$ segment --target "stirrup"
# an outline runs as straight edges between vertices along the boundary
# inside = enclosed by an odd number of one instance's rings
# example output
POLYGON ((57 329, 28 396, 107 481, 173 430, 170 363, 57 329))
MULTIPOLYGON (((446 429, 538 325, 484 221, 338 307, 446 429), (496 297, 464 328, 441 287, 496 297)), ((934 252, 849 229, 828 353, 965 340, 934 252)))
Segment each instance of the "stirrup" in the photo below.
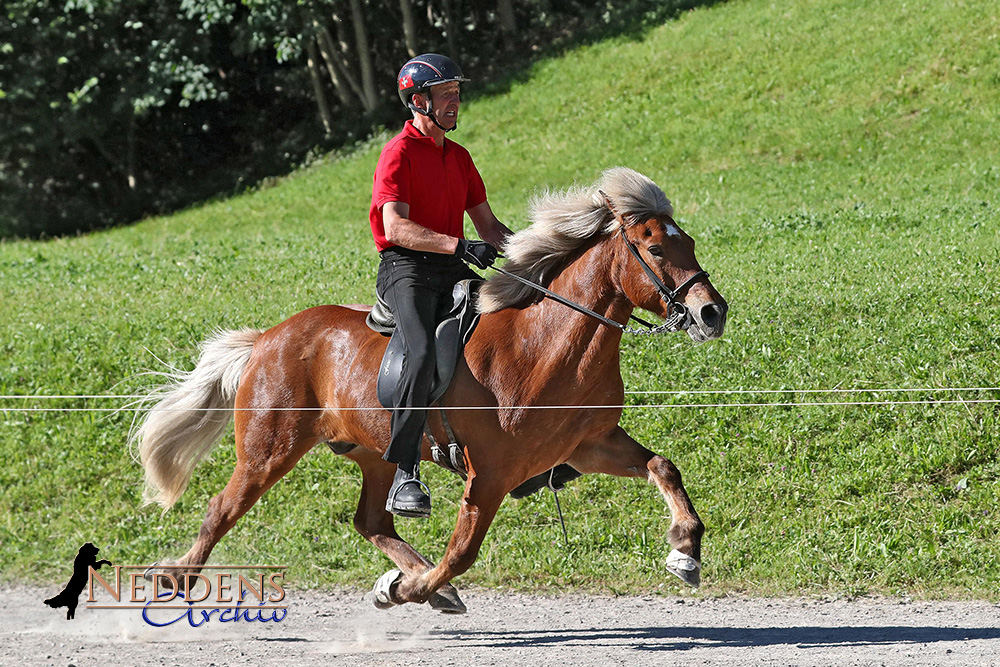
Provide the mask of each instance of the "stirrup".
POLYGON ((430 499, 430 489, 418 478, 404 481, 393 489, 391 488, 385 506, 386 511, 394 515, 409 518, 429 518, 431 514, 430 499), (427 499, 427 507, 414 507, 416 506, 404 507, 396 505, 396 499, 399 492, 407 485, 415 482, 423 491, 427 499))
POLYGON ((555 491, 561 491, 567 483, 582 476, 580 472, 568 464, 563 463, 547 471, 528 479, 510 492, 511 498, 520 499, 526 497, 544 488, 549 488, 555 491))
POLYGON ((464 455, 460 446, 455 441, 442 446, 432 439, 431 452, 433 462, 438 465, 460 476, 463 480, 467 479, 466 465, 464 455))

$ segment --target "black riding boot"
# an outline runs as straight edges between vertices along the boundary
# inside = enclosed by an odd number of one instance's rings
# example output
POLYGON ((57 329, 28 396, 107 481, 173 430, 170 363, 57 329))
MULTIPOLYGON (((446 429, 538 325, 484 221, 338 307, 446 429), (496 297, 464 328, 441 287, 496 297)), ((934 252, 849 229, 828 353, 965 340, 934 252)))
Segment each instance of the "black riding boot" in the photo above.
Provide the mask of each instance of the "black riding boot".
POLYGON ((402 467, 398 467, 388 494, 386 505, 386 511, 398 516, 414 518, 428 518, 431 513, 431 501, 428 487, 419 480, 419 463, 410 470, 406 470, 402 467))

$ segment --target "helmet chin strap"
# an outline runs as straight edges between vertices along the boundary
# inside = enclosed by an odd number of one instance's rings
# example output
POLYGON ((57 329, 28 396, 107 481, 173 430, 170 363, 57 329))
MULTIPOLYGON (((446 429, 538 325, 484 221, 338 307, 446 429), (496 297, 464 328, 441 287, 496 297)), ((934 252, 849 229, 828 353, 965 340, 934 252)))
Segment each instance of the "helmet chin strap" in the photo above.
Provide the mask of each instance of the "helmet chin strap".
POLYGON ((414 111, 429 118, 434 125, 446 133, 457 129, 457 122, 452 128, 446 128, 438 122, 433 112, 433 104, 428 93, 427 100, 427 109, 422 109, 418 107, 411 101, 409 106, 414 111))

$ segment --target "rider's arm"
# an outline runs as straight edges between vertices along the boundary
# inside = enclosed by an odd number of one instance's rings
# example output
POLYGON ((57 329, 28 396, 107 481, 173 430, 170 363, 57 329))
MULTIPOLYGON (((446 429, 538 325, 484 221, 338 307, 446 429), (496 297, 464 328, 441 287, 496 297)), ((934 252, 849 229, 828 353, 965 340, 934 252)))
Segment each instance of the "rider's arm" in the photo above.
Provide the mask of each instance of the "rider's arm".
POLYGON ((387 202, 383 207, 383 222, 386 239, 392 244, 418 251, 445 254, 454 254, 459 240, 451 236, 433 231, 409 219, 409 204, 401 202, 387 202))
POLYGON ((500 222, 492 211, 488 201, 483 202, 467 211, 480 237, 498 249, 502 249, 506 243, 506 239, 513 232, 500 222))

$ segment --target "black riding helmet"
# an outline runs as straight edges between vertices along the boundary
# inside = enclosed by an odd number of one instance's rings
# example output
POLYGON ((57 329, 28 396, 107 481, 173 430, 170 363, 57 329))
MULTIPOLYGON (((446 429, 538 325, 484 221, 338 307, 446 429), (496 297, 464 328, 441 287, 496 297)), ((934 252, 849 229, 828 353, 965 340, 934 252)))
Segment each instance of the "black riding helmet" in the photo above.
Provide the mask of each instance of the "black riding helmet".
POLYGON ((397 78, 397 85, 399 97, 405 106, 415 112, 427 116, 442 130, 449 131, 456 128, 446 129, 438 123, 433 114, 429 92, 430 88, 436 85, 452 82, 468 82, 458 65, 448 57, 431 53, 418 56, 409 60, 401 69, 397 78), (428 96, 428 107, 425 111, 412 103, 412 96, 418 93, 428 96))

